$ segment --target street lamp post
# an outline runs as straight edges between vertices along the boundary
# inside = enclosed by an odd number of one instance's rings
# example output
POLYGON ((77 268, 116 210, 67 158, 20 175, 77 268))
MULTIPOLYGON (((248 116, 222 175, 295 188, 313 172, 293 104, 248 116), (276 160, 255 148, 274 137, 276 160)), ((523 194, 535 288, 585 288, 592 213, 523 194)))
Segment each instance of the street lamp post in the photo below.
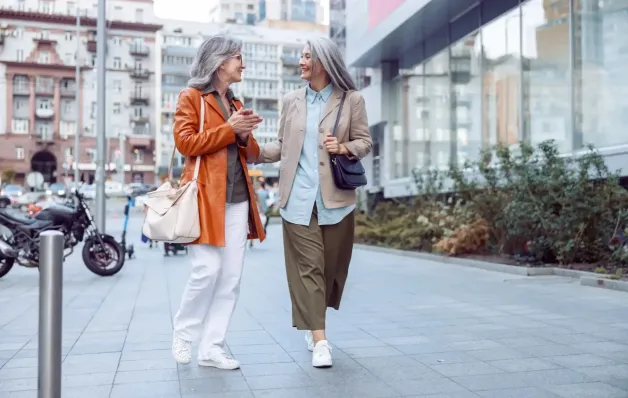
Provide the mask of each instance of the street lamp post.
POLYGON ((98 0, 98 7, 97 30, 97 157, 96 180, 96 224, 99 230, 104 234, 106 230, 106 213, 105 190, 105 173, 107 133, 106 130, 106 50, 107 43, 106 36, 106 0, 98 0))
POLYGON ((80 142, 78 121, 80 120, 81 106, 78 100, 78 93, 81 89, 80 76, 80 60, 81 26, 80 9, 77 5, 76 18, 76 43, 75 66, 75 85, 77 90, 76 111, 76 120, 74 136, 74 152, 73 156, 74 178, 74 185, 76 189, 78 189, 79 177, 79 160, 80 142))

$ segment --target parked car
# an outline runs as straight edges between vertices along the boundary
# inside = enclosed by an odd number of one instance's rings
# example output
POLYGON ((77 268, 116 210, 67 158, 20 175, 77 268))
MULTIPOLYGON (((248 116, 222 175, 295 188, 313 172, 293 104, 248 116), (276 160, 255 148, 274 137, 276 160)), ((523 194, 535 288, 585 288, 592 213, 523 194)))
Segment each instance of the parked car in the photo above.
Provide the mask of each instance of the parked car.
POLYGON ((126 194, 124 190, 124 185, 119 182, 111 181, 107 181, 105 184, 105 193, 107 197, 122 197, 126 196, 126 194))
POLYGON ((91 200, 95 199, 96 193, 96 188, 94 184, 90 184, 92 185, 84 185, 80 187, 79 192, 83 195, 85 199, 91 200))
POLYGON ((60 197, 64 197, 67 196, 68 191, 68 187, 64 184, 60 183, 54 183, 50 185, 46 191, 47 195, 55 195, 60 197))
POLYGON ((0 191, 0 195, 9 197, 10 198, 18 197, 22 195, 25 191, 23 187, 19 185, 13 184, 6 184, 0 191))
POLYGON ((152 186, 146 184, 140 183, 132 183, 127 185, 126 185, 124 189, 127 196, 132 196, 136 197, 139 196, 144 195, 150 191, 152 190, 152 186))

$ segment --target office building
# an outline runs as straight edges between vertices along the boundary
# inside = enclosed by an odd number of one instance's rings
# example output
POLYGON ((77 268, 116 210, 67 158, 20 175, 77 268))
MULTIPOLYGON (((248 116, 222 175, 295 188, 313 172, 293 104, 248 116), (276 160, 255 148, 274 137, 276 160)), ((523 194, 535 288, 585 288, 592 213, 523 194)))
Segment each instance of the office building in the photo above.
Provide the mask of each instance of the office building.
MULTIPOLYGON (((96 166, 96 98, 97 92, 95 67, 96 51, 96 4, 80 4, 75 1, 51 0, 5 0, 0 7, 0 94, 5 101, 0 101, 0 132, 3 144, 0 148, 0 169, 15 173, 17 182, 22 182, 30 171, 39 171, 47 182, 61 181, 64 176, 73 174, 73 167, 78 167, 83 181, 93 182, 96 166), (80 134, 80 153, 74 154, 74 134, 80 134), (80 82, 75 81, 75 62, 80 64, 80 82), (80 32, 77 36, 76 21, 77 11, 81 14, 80 32)), ((152 2, 108 0, 107 73, 107 176, 121 179, 154 182, 155 90, 154 57, 156 52, 155 33, 161 27, 154 22, 152 2)))
POLYGON ((217 23, 227 23, 227 22, 253 25, 260 20, 260 7, 264 4, 260 4, 260 0, 218 0, 210 11, 210 21, 217 23))
POLYGON ((324 10, 321 2, 326 0, 259 0, 261 12, 261 19, 295 21, 318 23, 323 23, 324 19, 324 10))
MULTIPOLYGON (((299 55, 308 37, 323 35, 316 32, 295 31, 237 24, 214 24, 196 23, 168 20, 161 20, 164 29, 158 33, 161 50, 156 68, 161 77, 161 84, 159 88, 161 100, 159 127, 156 156, 160 174, 166 174, 174 144, 172 129, 173 119, 179 92, 186 87, 190 72, 190 68, 199 46, 206 37, 217 34, 227 34, 240 38, 243 42, 243 59, 246 65, 243 82, 232 86, 237 97, 243 101, 244 105, 257 111, 265 119, 253 134, 261 144, 275 140, 277 136, 280 110, 284 94, 302 87, 304 83, 300 77, 299 55)), ((255 166, 255 173, 271 177, 278 177, 278 164, 255 166)), ((184 158, 177 156, 175 160, 175 174, 180 173, 184 158)))
POLYGON ((624 68, 628 59, 628 3, 624 0, 436 0, 427 1, 391 0, 384 1, 346 0, 347 28, 347 59, 352 66, 374 68, 371 84, 362 90, 366 101, 374 144, 373 155, 366 161, 370 176, 369 190, 390 197, 411 195, 415 191, 411 170, 445 169, 450 165, 478 159, 480 150, 498 144, 515 147, 520 140, 534 144, 553 138, 563 154, 572 154, 584 151, 587 144, 592 143, 599 149, 611 169, 625 168, 628 161, 628 136, 622 132, 628 121, 628 81, 624 68))

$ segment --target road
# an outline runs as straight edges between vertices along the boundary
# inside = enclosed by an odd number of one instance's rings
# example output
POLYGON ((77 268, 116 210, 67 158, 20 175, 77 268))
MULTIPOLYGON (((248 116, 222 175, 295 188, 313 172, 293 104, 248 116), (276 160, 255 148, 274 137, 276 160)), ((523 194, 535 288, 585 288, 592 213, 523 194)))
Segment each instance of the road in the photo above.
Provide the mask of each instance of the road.
MULTIPOLYGON (((312 397, 535 398, 628 398, 628 294, 581 286, 571 279, 556 277, 520 277, 388 254, 356 250, 341 311, 329 313, 329 338, 334 347, 334 367, 326 370, 312 369, 302 334, 291 329, 290 304, 282 257, 280 225, 270 225, 268 241, 253 248, 247 256, 241 296, 228 337, 230 352, 243 363, 240 371, 222 371, 200 368, 195 365, 177 366, 170 355, 172 317, 178 306, 189 268, 185 256, 164 258, 160 249, 151 250, 139 242, 140 214, 133 213, 129 235, 138 248, 136 259, 128 261, 121 273, 111 278, 100 278, 90 273, 80 262, 79 253, 67 259, 64 270, 63 398, 222 397, 226 398, 275 397, 304 398, 312 397)), ((0 282, 0 398, 36 398, 37 378, 37 316, 38 272, 17 267, 0 282)), ((112 233, 123 221, 112 207, 107 227, 112 233)))

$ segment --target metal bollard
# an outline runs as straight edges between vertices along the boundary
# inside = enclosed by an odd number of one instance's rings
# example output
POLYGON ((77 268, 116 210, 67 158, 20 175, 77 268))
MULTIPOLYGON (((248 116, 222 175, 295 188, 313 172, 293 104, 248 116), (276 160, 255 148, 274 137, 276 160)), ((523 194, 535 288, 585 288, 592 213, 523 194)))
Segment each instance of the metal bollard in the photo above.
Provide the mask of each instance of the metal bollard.
POLYGON ((61 398, 62 348, 62 299, 64 235, 58 231, 45 231, 40 234, 39 261, 40 280, 39 285, 39 333, 38 356, 38 398, 61 398))

